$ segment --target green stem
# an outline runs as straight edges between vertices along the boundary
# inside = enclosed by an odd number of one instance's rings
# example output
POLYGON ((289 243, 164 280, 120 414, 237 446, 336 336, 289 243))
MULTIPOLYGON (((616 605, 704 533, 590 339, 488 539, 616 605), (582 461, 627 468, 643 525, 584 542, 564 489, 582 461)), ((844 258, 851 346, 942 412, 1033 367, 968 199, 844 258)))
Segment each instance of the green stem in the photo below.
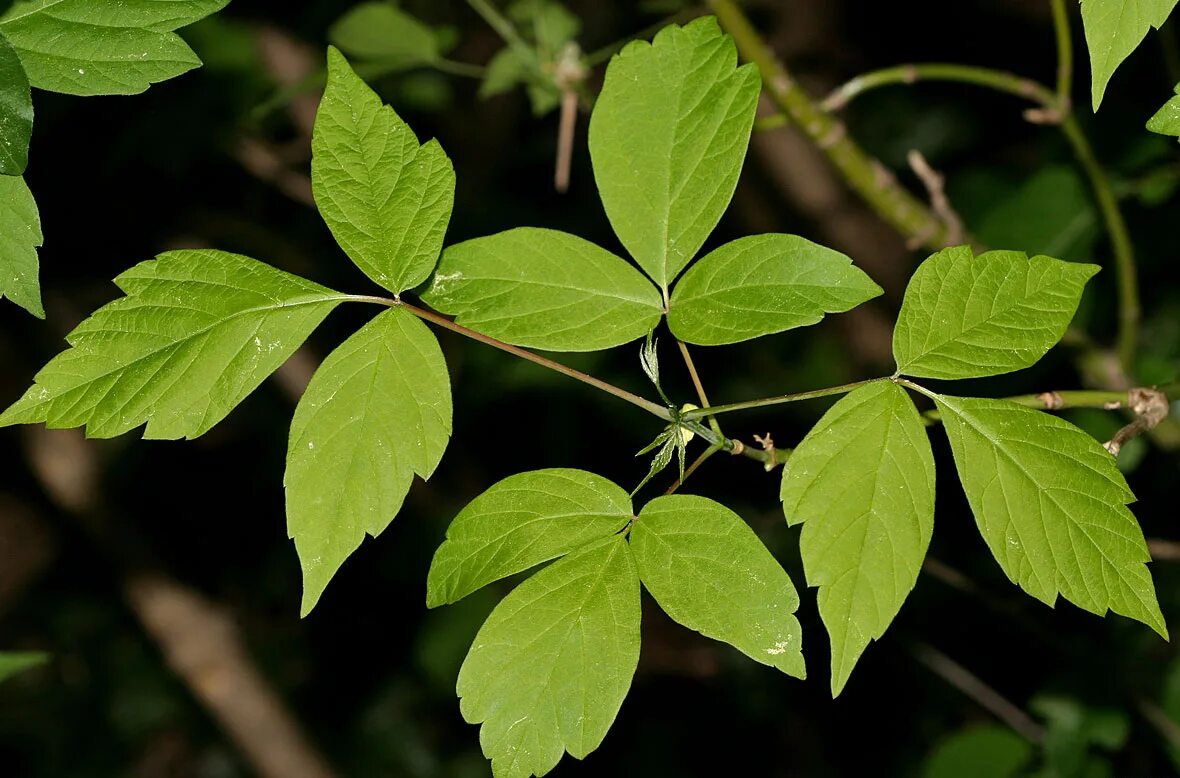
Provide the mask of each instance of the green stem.
POLYGON ((838 386, 742 402, 723 405, 717 405, 697 410, 691 410, 684 413, 683 418, 687 420, 697 419, 710 414, 717 414, 740 410, 752 409, 846 393, 865 385, 876 382, 890 379, 882 377, 854 382, 838 386))
POLYGON ((823 102, 823 107, 838 111, 862 93, 881 87, 902 84, 912 84, 918 81, 947 81, 971 84, 1010 94, 1036 102, 1049 110, 1057 106, 1055 94, 1035 81, 1009 72, 982 67, 950 63, 910 63, 876 70, 857 76, 832 92, 823 102))
POLYGON ((1122 369, 1128 376, 1132 373, 1138 345, 1138 330, 1141 312, 1134 252, 1128 230, 1107 175, 1098 162, 1089 142, 1073 115, 1066 115, 1061 124, 1062 130, 1087 178, 1105 224, 1110 240, 1115 266, 1119 302, 1117 348, 1122 369))
POLYGON ((487 0, 467 0, 468 5, 511 47, 519 53, 526 56, 526 61, 533 61, 536 57, 535 50, 523 39, 509 19, 502 14, 487 0))
POLYGON ((665 492, 665 496, 675 493, 680 486, 709 458, 714 454, 721 450, 720 446, 710 445, 707 449, 698 456, 688 467, 685 471, 683 477, 677 479, 665 492))
POLYGON ((404 301, 382 297, 358 295, 346 295, 343 299, 355 302, 373 303, 390 307, 400 307, 422 319, 466 337, 493 347, 594 387, 645 410, 665 421, 671 421, 672 417, 669 409, 665 407, 575 369, 458 324, 437 313, 412 305, 404 301))
POLYGON ((1052 9, 1056 41, 1057 67, 1056 97, 1057 103, 1064 113, 1068 113, 1071 105, 1073 66, 1073 51, 1067 11, 1064 0, 1050 0, 1052 9))
MULTIPOLYGON (((687 346, 683 341, 676 341, 695 389, 703 410, 710 409, 710 404, 687 346)), ((708 413, 707 418, 710 427, 718 436, 723 434, 715 415, 708 413)))
MULTIPOLYGON (((1083 408, 1111 410, 1130 408, 1132 401, 1130 394, 1135 390, 1112 391, 1096 390, 1067 390, 1062 391, 1010 396, 1001 399, 1023 406, 1040 410, 1053 411, 1066 409, 1083 408)), ((1175 381, 1154 388, 1170 399, 1180 398, 1180 381, 1175 381)), ((937 394, 920 385, 905 379, 897 378, 895 382, 933 399, 937 399, 937 394)), ((924 424, 928 426, 941 420, 938 409, 931 409, 922 414, 924 424)))
POLYGON ((1130 375, 1136 353, 1141 312, 1134 253, 1128 230, 1107 175, 1098 162, 1088 140, 1074 117, 1053 92, 1029 79, 1005 72, 979 67, 941 63, 919 63, 886 68, 861 75, 836 90, 825 102, 843 107, 853 98, 871 89, 898 84, 911 84, 921 80, 946 81, 971 84, 1018 96, 1038 103, 1041 109, 1038 120, 1058 123, 1088 181, 1110 238, 1118 290, 1118 352, 1123 371, 1130 375))
POLYGON ((794 80, 784 66, 777 61, 735 0, 709 0, 709 4, 724 29, 733 37, 742 58, 755 64, 761 73, 764 91, 777 107, 821 149, 851 187, 886 221, 915 244, 939 250, 947 245, 948 231, 942 220, 925 204, 901 186, 891 172, 848 137, 844 124, 816 105, 794 80))
POLYGON ((431 62, 430 65, 441 72, 462 77, 481 79, 485 77, 486 73, 486 67, 474 64, 441 58, 431 62))

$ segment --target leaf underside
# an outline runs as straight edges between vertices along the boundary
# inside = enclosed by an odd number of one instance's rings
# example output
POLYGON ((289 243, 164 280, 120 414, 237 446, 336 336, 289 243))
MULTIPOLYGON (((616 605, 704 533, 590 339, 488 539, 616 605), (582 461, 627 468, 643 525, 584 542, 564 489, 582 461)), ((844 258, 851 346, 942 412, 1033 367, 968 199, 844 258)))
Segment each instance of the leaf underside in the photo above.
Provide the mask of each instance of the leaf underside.
POLYGON ((71 347, 50 361, 36 376, 34 384, 23 397, 0 416, 0 425, 43 422, 52 428, 85 426, 88 437, 114 437, 146 423, 145 439, 197 438, 217 423, 293 353, 344 296, 329 289, 275 269, 247 257, 213 250, 183 250, 164 253, 121 274, 115 282, 127 295, 100 308, 66 337, 71 347))
POLYGON ((501 340, 520 346, 557 351, 590 351, 614 347, 644 336, 658 324, 663 310, 658 290, 637 270, 621 258, 577 236, 551 229, 519 228, 447 247, 423 299, 438 310, 455 316, 459 323, 501 340))
POLYGON ((438 465, 451 434, 452 411, 448 372, 436 338, 423 323, 404 309, 392 308, 379 314, 331 353, 315 373, 297 407, 292 421, 284 480, 289 535, 294 539, 304 573, 303 616, 310 612, 340 565, 360 544, 366 534, 376 536, 387 527, 400 508, 415 474, 427 479, 438 465))
POLYGON ((589 472, 570 469, 546 469, 517 474, 499 481, 467 505, 451 523, 444 542, 435 553, 427 580, 427 607, 453 603, 487 584, 528 569, 623 529, 632 517, 631 499, 621 487, 606 479, 589 472))
POLYGON ((932 535, 935 480, 933 455, 917 410, 900 386, 883 380, 854 390, 831 407, 792 453, 783 473, 781 496, 788 524, 803 524, 800 549, 809 586, 819 587, 818 606, 831 640, 831 685, 833 697, 841 692, 857 660, 871 641, 881 637, 914 587, 932 535))
POLYGON ((556 765, 565 750, 580 760, 600 744, 614 720, 630 685, 639 658, 640 638, 639 578, 626 540, 620 535, 590 546, 554 562, 518 586, 494 610, 477 635, 459 673, 457 688, 465 721, 482 724, 479 740, 497 778, 524 778, 544 775, 556 765))
POLYGON ((1146 129, 1159 134, 1174 136, 1180 139, 1180 82, 1175 87, 1176 96, 1172 98, 1147 122, 1146 129))
POLYGON ((1052 607, 1059 593, 1081 608, 1102 616, 1109 610, 1146 623, 1164 637, 1168 636, 1148 568, 1149 552, 1138 522, 1126 506, 1135 499, 1112 456, 1088 434, 1059 418, 1008 401, 941 396, 936 398, 962 484, 983 537, 1007 576, 1032 596, 1052 607))
POLYGON ((801 626, 794 615, 800 601, 790 578, 746 523, 729 509, 707 498, 685 495, 657 497, 643 508, 631 532, 631 546, 643 585, 674 620, 711 638, 726 642, 756 661, 774 667, 791 676, 805 678, 801 626))

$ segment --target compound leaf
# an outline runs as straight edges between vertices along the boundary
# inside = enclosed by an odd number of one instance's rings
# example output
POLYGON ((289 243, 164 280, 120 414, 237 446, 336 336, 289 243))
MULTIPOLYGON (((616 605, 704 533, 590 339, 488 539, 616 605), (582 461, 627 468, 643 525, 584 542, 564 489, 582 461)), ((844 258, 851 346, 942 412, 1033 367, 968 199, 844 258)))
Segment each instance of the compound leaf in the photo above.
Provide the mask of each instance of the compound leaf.
POLYGON ((1081 12, 1091 65, 1093 110, 1097 111, 1110 78, 1122 62, 1135 50, 1151 28, 1160 28, 1167 19, 1178 0, 1081 0, 1081 12))
POLYGON ((439 37, 432 28, 398 8, 383 2, 365 2, 352 8, 328 29, 328 39, 344 53, 353 58, 386 65, 393 69, 408 68, 433 63, 442 56, 439 37))
POLYGON ((412 129, 359 78, 336 48, 328 47, 328 83, 316 117, 312 141, 312 186, 317 207, 339 244, 358 267, 381 286, 397 294, 426 280, 435 266, 452 209, 455 181, 453 166, 436 140, 420 145, 412 129))
POLYGON ((680 340, 703 345, 730 344, 819 322, 826 313, 844 312, 882 293, 881 289, 845 255, 794 235, 768 234, 744 237, 719 247, 695 263, 675 286, 669 306, 669 327, 680 340))
POLYGON ((379 314, 330 354, 316 371, 296 409, 291 426, 285 476, 288 533, 294 540, 304 573, 303 616, 310 612, 340 565, 359 546, 366 533, 375 536, 385 529, 400 509, 415 473, 428 479, 440 461, 451 434, 452 411, 448 372, 439 344, 427 327, 409 312, 395 307, 379 314))
POLYGON ((447 247, 423 299, 442 312, 455 315, 461 324, 516 345, 556 351, 590 351, 613 347, 643 337, 658 324, 662 311, 660 294, 631 264, 592 243, 571 234, 547 229, 519 228, 447 247))
POLYGON ((523 582, 498 605, 478 633, 460 671, 457 686, 463 717, 470 723, 483 723, 479 740, 497 778, 521 778, 544 775, 556 765, 565 750, 580 760, 600 744, 614 719, 629 688, 638 660, 640 645, 639 578, 626 541, 619 535, 564 557, 523 582))
POLYGON ((1175 136, 1180 138, 1180 82, 1175 87, 1176 96, 1172 98, 1148 121, 1146 128, 1150 131, 1161 134, 1175 136))
POLYGON ((222 9, 229 0, 125 0, 97 3, 92 0, 29 0, 14 4, 0 20, 0 32, 8 38, 19 53, 31 84, 37 88, 77 95, 136 94, 145 91, 151 84, 172 78, 199 66, 201 61, 174 31, 222 9))
POLYGON ((631 532, 631 546, 642 582, 659 604, 676 621, 711 638, 726 642, 756 661, 774 667, 791 676, 805 678, 805 667, 801 647, 801 627, 794 614, 800 602, 790 578, 746 523, 726 507, 701 496, 673 495, 655 498, 643 508, 631 532))
POLYGON ((737 53, 731 38, 722 33, 714 17, 703 17, 683 27, 670 25, 659 32, 652 43, 632 42, 611 60, 590 122, 589 143, 596 180, 609 219, 620 240, 643 269, 665 290, 701 247, 718 222, 732 196, 747 148, 760 88, 759 74, 751 63, 736 69, 737 53))
POLYGON ((1007 576, 1032 596, 1051 606, 1059 594, 1084 609, 1103 616, 1108 609, 1143 622, 1164 636, 1168 635, 1146 563, 1151 560, 1141 528, 1126 505, 1135 499, 1111 455, 1085 432, 1057 417, 1003 400, 934 396, 949 438, 959 476, 984 539, 1007 576))
POLYGON ((800 548, 808 585, 819 587, 818 607, 831 640, 831 690, 838 696, 868 642, 881 638, 915 584, 932 535, 935 477, 932 452, 918 412, 901 386, 882 380, 854 390, 830 408, 790 456, 783 475, 781 495, 788 524, 803 523, 800 548))
POLYGON ((86 426, 87 436, 103 438, 117 436, 147 422, 145 439, 195 438, 210 429, 287 359, 345 295, 243 256, 214 250, 183 250, 164 253, 121 274, 115 282, 127 295, 100 308, 66 337, 72 347, 51 360, 35 377, 35 385, 0 417, 0 426, 45 421, 50 428, 86 426))
POLYGON ((1085 283, 1100 269, 1095 265, 1070 263, 1044 256, 1027 257, 1020 251, 991 251, 975 256, 968 245, 938 251, 921 264, 908 284, 893 335, 893 349, 899 374, 932 378, 957 379, 995 375, 1028 367, 1038 361, 1063 335, 1077 309, 1085 283))
POLYGON ((41 301, 37 247, 42 246, 43 238, 37 206, 31 191, 22 177, 0 175, 0 298, 6 297, 38 318, 44 318, 44 310, 41 301))
POLYGON ((0 34, 0 176, 18 176, 24 173, 28 160, 28 153, 33 123, 33 107, 29 82, 17 52, 3 34, 0 34))
POLYGON ((621 531, 632 518, 631 499, 621 487, 598 475, 577 469, 546 469, 516 474, 500 481, 472 501, 453 520, 431 564, 427 584, 427 607, 434 607, 455 602, 487 584, 565 554, 585 544, 621 531))

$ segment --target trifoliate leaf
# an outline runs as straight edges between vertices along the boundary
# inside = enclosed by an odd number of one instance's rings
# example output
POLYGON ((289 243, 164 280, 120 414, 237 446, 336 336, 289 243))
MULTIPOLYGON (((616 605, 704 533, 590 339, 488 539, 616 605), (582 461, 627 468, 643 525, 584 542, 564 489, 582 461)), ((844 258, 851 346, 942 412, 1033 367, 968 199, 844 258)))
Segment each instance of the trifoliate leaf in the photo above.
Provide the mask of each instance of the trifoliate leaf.
POLYGON ((37 205, 23 177, 0 175, 0 298, 6 297, 38 318, 44 318, 38 274, 37 247, 42 245, 43 239, 37 205))
POLYGON ((145 91, 151 84, 177 76, 201 65, 199 59, 174 31, 222 9, 229 0, 125 0, 97 3, 92 0, 30 0, 15 3, 0 20, 0 32, 8 38, 19 53, 31 84, 37 88, 77 95, 134 94, 145 91))
POLYGON ((1174 90, 1177 96, 1170 99, 1147 123, 1146 128, 1150 131, 1161 134, 1175 136, 1180 138, 1180 83, 1178 83, 1174 90))
POLYGON ((243 256, 212 250, 170 251, 133 267, 114 280, 127 295, 100 308, 66 337, 72 347, 54 358, 35 376, 35 385, 0 417, 0 425, 45 422, 52 428, 85 426, 88 437, 111 438, 146 423, 145 439, 194 438, 208 431, 290 356, 309 334, 346 296, 243 256))
POLYGON ((626 541, 619 535, 562 558, 522 583, 497 606, 477 635, 461 669, 457 685, 462 714, 469 723, 483 723, 479 740, 497 778, 524 778, 544 775, 557 764, 565 750, 580 760, 600 744, 614 720, 631 683, 638 660, 640 645, 639 579, 626 541))
POLYGON ((801 650, 801 627, 794 614, 800 603, 795 589, 787 574, 745 522, 726 507, 703 497, 684 495, 658 497, 643 508, 631 532, 631 546, 642 583, 672 619, 711 638, 726 642, 756 661, 801 679, 805 677, 804 659, 801 650))
POLYGON ((489 583, 523 571, 623 529, 632 517, 631 500, 623 489, 605 478, 585 471, 570 469, 546 469, 517 474, 499 481, 466 506, 452 522, 432 562, 427 583, 427 607, 453 603, 489 583))
POLYGON ((18 176, 24 173, 28 160, 28 153, 33 121, 33 107, 29 82, 17 52, 6 38, 0 33, 0 176, 18 176))
POLYGON ((1135 50, 1151 28, 1159 29, 1167 19, 1178 0, 1081 0, 1081 12, 1091 65, 1093 110, 1097 111, 1110 78, 1122 62, 1135 50))
POLYGON ((406 310, 394 308, 380 313, 329 355, 315 373, 295 411, 291 427, 285 477, 288 533, 294 539, 304 573, 303 615, 308 614, 339 567, 368 534, 374 537, 384 530, 399 511, 415 474, 427 479, 439 463, 451 433, 452 408, 448 372, 438 342, 426 326, 406 310))
POLYGON ((397 294, 422 282, 429 276, 438 258, 453 203, 455 177, 451 163, 436 140, 420 146, 412 130, 354 72, 337 49, 328 48, 328 83, 316 117, 312 143, 312 185, 316 204, 333 235, 354 263, 379 285, 397 294))
POLYGON ((0 682, 16 674, 45 663, 48 659, 48 655, 40 652, 0 652, 0 682))
POLYGON ((590 351, 614 347, 644 336, 658 324, 663 311, 659 292, 631 264, 592 243, 571 234, 547 229, 519 228, 447 247, 423 300, 444 313, 455 314, 459 323, 501 340, 521 346, 557 351, 590 351))
POLYGON ((759 74, 751 63, 736 69, 737 53, 731 38, 722 33, 714 17, 703 17, 683 27, 670 25, 659 32, 652 43, 632 42, 612 59, 590 121, 589 141, 596 181, 610 222, 621 241, 643 269, 665 290, 695 255, 718 222, 732 196, 747 149, 760 87, 759 74))
POLYGON ((933 526, 935 471, 929 441, 916 408, 900 386, 882 380, 854 390, 830 408, 790 456, 784 472, 781 493, 788 524, 803 523, 800 548, 808 585, 819 587, 818 608, 831 640, 831 686, 833 697, 840 693, 857 661, 871 640, 879 640, 914 587, 930 541, 933 526))
POLYGON ((1052 606, 1059 594, 1084 609, 1103 616, 1108 609, 1143 622, 1165 637, 1167 633, 1146 563, 1151 560, 1140 526, 1126 506, 1135 499, 1110 454, 1089 435, 1060 418, 1003 400, 935 396, 950 442, 961 481, 983 537, 1007 576, 1032 596, 1052 606))
POLYGON ((938 251, 920 265, 908 284, 893 335, 893 349, 899 374, 932 378, 957 379, 995 375, 1028 367, 1038 361, 1063 335, 1077 309, 1085 283, 1100 269, 1094 265, 1063 262, 1046 256, 1027 257, 1020 251, 991 251, 975 256, 968 245, 938 251))
POLYGON ((395 6, 382 2, 366 2, 352 8, 328 29, 328 40, 350 58, 385 64, 397 69, 414 67, 437 61, 441 55, 439 37, 433 29, 395 6))
POLYGON ((669 327, 680 340, 703 345, 730 344, 819 322, 825 313, 844 312, 883 292, 847 256, 794 235, 769 234, 745 237, 721 246, 695 263, 675 286, 669 306, 669 327))

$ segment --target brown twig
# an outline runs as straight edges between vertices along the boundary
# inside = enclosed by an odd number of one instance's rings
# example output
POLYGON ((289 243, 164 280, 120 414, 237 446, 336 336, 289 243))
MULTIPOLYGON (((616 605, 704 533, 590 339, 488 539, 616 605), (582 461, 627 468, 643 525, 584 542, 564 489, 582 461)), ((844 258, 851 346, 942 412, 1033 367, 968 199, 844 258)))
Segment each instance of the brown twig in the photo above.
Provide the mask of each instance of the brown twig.
POLYGON ((1152 429, 1167 417, 1170 409, 1167 396, 1159 389, 1138 387, 1128 391, 1128 406, 1135 415, 1132 421, 1120 429, 1104 446, 1111 454, 1117 456, 1123 445, 1131 439, 1152 429))
POLYGON ((93 445, 77 430, 48 430, 38 426, 27 428, 25 435, 28 460, 43 488, 60 509, 74 516, 112 563, 121 579, 128 606, 194 697, 214 718, 262 778, 331 778, 332 772, 255 666, 244 646, 231 616, 192 589, 158 571, 149 572, 140 537, 125 532, 117 537, 111 510, 105 506, 99 479, 100 467, 93 445))
MULTIPOLYGON (((920 151, 912 148, 907 155, 907 160, 915 175, 921 180, 927 191, 934 211, 942 221, 946 229, 946 240, 949 244, 956 245, 964 242, 965 234, 962 220, 952 206, 945 192, 945 177, 933 169, 920 151)), ((921 243, 916 236, 907 241, 907 247, 914 249, 920 247, 921 243)))
POLYGON ((964 667, 933 647, 925 644, 916 644, 912 650, 917 660, 1032 743, 1039 744, 1044 740, 1045 733, 1044 728, 1021 709, 964 667))

